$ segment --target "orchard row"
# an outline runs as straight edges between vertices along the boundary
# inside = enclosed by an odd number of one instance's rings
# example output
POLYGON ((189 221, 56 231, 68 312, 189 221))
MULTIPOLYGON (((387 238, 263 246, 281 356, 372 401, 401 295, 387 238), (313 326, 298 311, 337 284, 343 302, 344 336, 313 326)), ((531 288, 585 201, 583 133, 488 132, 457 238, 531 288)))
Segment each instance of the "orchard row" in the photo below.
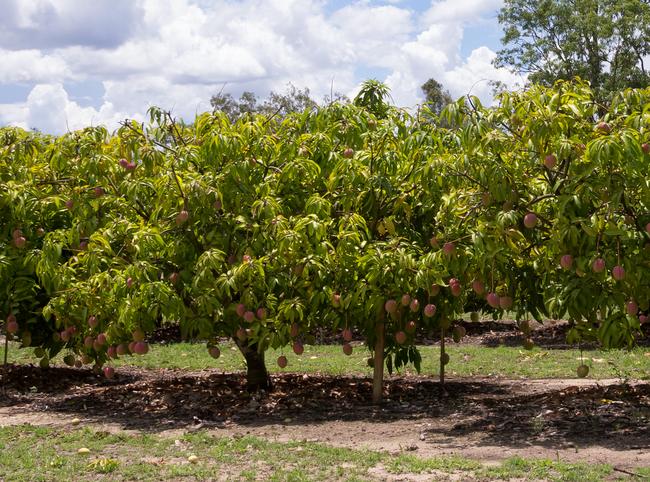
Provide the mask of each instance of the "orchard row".
POLYGON ((633 344, 641 323, 647 320, 650 288, 650 90, 622 91, 603 116, 587 85, 560 83, 551 89, 535 87, 523 92, 502 94, 498 107, 486 108, 471 96, 448 106, 439 119, 424 109, 413 115, 387 104, 384 92, 369 82, 352 104, 331 105, 280 119, 249 115, 232 124, 222 113, 205 113, 188 125, 155 108, 147 125, 128 120, 114 135, 98 126, 56 137, 10 128, 0 129, 0 282, 0 308, 7 332, 40 351, 43 367, 58 351, 68 350, 67 362, 103 365, 118 355, 147 352, 146 334, 161 325, 180 324, 183 335, 207 340, 211 355, 219 356, 218 337, 233 337, 247 361, 249 385, 256 388, 268 386, 263 351, 291 344, 298 354, 316 327, 339 331, 347 354, 353 328, 361 332, 374 356, 375 378, 381 380, 383 369, 421 361, 412 339, 417 331, 462 337, 462 329, 453 325, 466 312, 514 316, 525 334, 530 319, 565 318, 573 324, 568 341, 598 340, 606 347, 633 344))

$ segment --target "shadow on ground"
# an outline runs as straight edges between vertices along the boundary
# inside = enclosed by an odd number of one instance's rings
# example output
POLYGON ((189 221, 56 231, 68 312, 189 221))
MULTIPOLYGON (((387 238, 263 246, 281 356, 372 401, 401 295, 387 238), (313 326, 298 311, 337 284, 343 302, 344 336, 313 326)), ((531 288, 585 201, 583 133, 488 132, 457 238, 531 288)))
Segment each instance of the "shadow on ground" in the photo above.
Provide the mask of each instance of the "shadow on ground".
POLYGON ((273 375, 273 392, 253 394, 246 392, 242 374, 224 374, 213 371, 181 372, 166 370, 121 369, 118 378, 109 381, 89 371, 64 368, 41 369, 31 366, 9 366, 5 372, 0 372, 0 406, 50 413, 55 412, 81 417, 101 423, 109 421, 127 428, 156 432, 175 428, 222 427, 231 424, 258 426, 282 423, 296 425, 329 421, 363 421, 368 423, 426 419, 432 421, 426 437, 440 438, 475 437, 480 444, 516 447, 527 445, 546 445, 554 447, 575 447, 600 446, 617 450, 650 448, 650 384, 573 386, 552 381, 547 383, 480 379, 459 379, 448 382, 442 397, 439 382, 428 378, 403 378, 386 380, 385 401, 381 406, 370 405, 371 381, 365 378, 291 374, 273 375))

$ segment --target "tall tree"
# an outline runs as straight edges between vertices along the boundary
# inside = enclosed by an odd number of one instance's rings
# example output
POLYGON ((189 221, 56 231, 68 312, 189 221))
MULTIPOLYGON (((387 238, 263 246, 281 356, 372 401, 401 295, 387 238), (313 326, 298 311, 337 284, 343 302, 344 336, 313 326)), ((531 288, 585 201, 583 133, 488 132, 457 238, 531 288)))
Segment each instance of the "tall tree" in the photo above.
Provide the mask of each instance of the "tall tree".
POLYGON ((429 78, 420 88, 425 95, 425 103, 435 114, 439 115, 443 108, 454 101, 453 100, 448 90, 444 90, 442 84, 433 78, 429 78))
POLYGON ((260 103, 255 94, 249 91, 243 92, 239 99, 235 99, 231 94, 221 92, 212 96, 210 101, 214 111, 220 111, 226 114, 231 121, 233 122, 243 115, 251 113, 260 113, 281 118, 293 112, 302 112, 318 105, 310 96, 310 92, 308 88, 298 89, 290 83, 285 93, 277 93, 272 91, 267 99, 260 103))
POLYGON ((229 119, 233 122, 237 120, 241 116, 247 113, 257 112, 259 108, 257 99, 254 93, 247 91, 243 92, 238 100, 234 98, 231 94, 219 92, 218 94, 213 95, 210 101, 214 111, 220 111, 226 114, 229 119))
POLYGON ((496 67, 507 67, 516 72, 529 75, 529 81, 549 85, 560 79, 566 80, 578 76, 590 82, 597 100, 605 102, 610 99, 612 92, 628 87, 644 87, 650 85, 650 77, 643 59, 650 54, 650 2, 645 0, 506 0, 497 18, 504 29, 502 41, 504 48, 498 51, 494 63, 496 67))
POLYGON ((309 88, 297 89, 293 84, 289 83, 287 90, 283 95, 275 92, 271 92, 268 98, 262 106, 261 110, 269 115, 278 115, 283 117, 293 112, 301 112, 316 107, 317 103, 310 97, 310 92, 309 88))

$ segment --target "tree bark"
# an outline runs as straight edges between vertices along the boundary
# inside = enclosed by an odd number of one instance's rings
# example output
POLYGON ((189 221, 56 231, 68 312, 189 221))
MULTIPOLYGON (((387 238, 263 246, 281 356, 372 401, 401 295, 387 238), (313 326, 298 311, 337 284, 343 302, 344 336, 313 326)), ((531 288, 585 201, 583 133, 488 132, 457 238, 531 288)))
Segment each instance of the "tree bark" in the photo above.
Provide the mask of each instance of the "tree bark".
POLYGON ((4 360, 3 364, 5 369, 8 363, 8 340, 9 336, 5 329, 5 334, 4 353, 4 360))
POLYGON ((272 390, 272 385, 265 363, 264 353, 259 353, 257 344, 248 344, 235 337, 234 340, 245 359, 247 368, 246 380, 247 382, 247 387, 249 391, 272 390))
POLYGON ((440 367, 439 378, 441 386, 444 386, 445 378, 445 365, 444 361, 445 349, 445 331, 442 327, 440 338, 440 367))
POLYGON ((4 334, 5 338, 4 343, 4 358, 3 365, 5 370, 8 364, 8 351, 9 347, 8 343, 9 339, 9 334, 7 328, 7 323, 5 320, 4 327, 4 334))
POLYGON ((374 352, 373 390, 372 400, 374 404, 380 404, 382 400, 383 394, 384 346, 385 344, 385 334, 383 321, 379 321, 376 327, 376 338, 374 352))
POLYGON ((445 352, 446 354, 445 347, 445 329, 441 327, 440 342, 440 372, 439 376, 440 380, 440 394, 442 397, 446 393, 445 386, 445 352))

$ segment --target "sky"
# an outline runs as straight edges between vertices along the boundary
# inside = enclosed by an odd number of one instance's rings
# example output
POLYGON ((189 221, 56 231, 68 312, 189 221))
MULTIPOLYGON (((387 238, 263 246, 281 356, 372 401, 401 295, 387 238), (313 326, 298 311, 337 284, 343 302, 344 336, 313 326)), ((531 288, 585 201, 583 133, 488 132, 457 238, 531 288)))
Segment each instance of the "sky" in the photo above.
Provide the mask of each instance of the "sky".
POLYGON ((145 120, 147 109, 154 104, 190 122, 198 112, 210 110, 210 96, 222 91, 237 97, 244 91, 251 91, 263 99, 272 91, 285 92, 290 82, 297 88, 309 88, 313 98, 320 100, 333 90, 353 98, 364 79, 375 78, 388 84, 395 105, 412 108, 424 100, 419 86, 433 76, 456 98, 471 92, 488 105, 493 101, 488 80, 498 80, 513 88, 524 81, 504 69, 496 69, 490 64, 500 46, 501 30, 496 17, 503 0, 0 0, 0 125, 14 125, 58 135, 91 125, 104 125, 113 130, 125 119, 145 120))

